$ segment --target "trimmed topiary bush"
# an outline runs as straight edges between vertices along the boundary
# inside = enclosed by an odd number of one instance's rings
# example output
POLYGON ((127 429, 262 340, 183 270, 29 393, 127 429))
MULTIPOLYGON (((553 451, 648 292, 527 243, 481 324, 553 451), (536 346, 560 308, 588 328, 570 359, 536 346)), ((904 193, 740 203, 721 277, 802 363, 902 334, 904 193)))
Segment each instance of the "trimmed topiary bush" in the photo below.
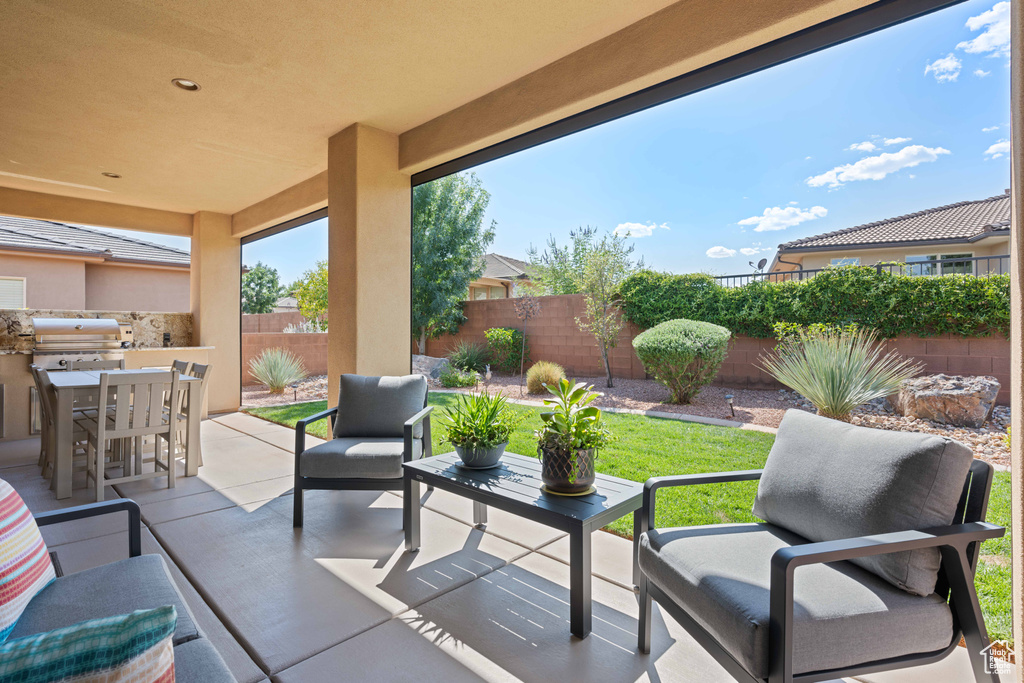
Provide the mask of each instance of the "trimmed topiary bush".
POLYGON ((563 367, 556 363, 547 361, 537 361, 527 372, 526 381, 528 394, 541 394, 547 392, 546 386, 556 386, 560 380, 567 378, 563 367))
POLYGON ((683 319, 676 319, 659 324, 634 338, 633 346, 647 373, 669 389, 672 403, 690 403, 700 390, 714 379, 726 355, 731 333, 727 328, 705 322, 683 319))
POLYGON ((523 332, 513 328, 492 328, 485 331, 489 355, 494 368, 506 373, 519 373, 522 363, 529 362, 529 346, 528 339, 524 345, 523 332))

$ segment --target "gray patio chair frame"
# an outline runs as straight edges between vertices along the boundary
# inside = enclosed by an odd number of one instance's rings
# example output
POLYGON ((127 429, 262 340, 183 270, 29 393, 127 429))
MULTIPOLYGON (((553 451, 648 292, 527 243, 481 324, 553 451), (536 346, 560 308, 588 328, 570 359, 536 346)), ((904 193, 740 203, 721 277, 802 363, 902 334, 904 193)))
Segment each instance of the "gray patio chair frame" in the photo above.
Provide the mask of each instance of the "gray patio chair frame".
MULTIPOLYGON (((974 584, 974 574, 982 541, 1003 536, 1006 529, 985 522, 993 474, 992 465, 976 459, 970 468, 952 525, 948 526, 805 544, 777 550, 770 561, 769 671, 767 683, 815 682, 922 665, 940 661, 953 652, 964 636, 976 681, 997 683, 998 675, 986 673, 981 651, 990 644, 974 584), (797 567, 938 546, 941 556, 941 568, 936 593, 950 600, 954 632, 950 644, 942 650, 867 662, 857 666, 793 674, 794 571, 797 567)), ((652 599, 671 616, 738 681, 745 683, 764 683, 764 679, 755 678, 719 644, 720 643, 639 569, 639 617, 638 644, 641 652, 650 653, 652 599)), ((640 524, 641 534, 652 528, 655 517, 655 494, 659 488, 759 480, 763 469, 729 472, 657 477, 645 482, 640 524)))
MULTIPOLYGON (((404 490, 404 477, 392 478, 332 478, 304 477, 300 475, 300 456, 305 450, 306 426, 330 416, 332 436, 339 409, 335 407, 310 416, 297 422, 295 429, 295 458, 293 504, 293 527, 298 528, 303 527, 303 491, 311 490, 404 490)), ((424 397, 424 407, 403 424, 403 462, 410 462, 413 458, 413 430, 418 423, 423 422, 423 445, 422 458, 430 457, 432 453, 430 415, 434 406, 427 406, 429 390, 424 397)))
POLYGON ((123 511, 128 512, 128 535, 129 557, 137 557, 142 554, 141 527, 141 510, 139 505, 131 499, 122 498, 79 506, 33 514, 34 521, 39 527, 78 520, 123 511))

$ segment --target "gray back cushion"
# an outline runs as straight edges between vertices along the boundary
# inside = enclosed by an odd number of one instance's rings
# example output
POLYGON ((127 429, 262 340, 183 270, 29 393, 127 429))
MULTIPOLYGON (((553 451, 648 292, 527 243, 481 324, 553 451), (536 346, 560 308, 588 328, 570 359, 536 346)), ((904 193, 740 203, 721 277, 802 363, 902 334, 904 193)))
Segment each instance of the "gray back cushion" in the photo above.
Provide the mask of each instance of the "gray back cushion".
MULTIPOLYGON (((973 456, 971 449, 951 439, 925 434, 887 431, 852 425, 791 409, 784 417, 763 471, 752 514, 815 542, 947 525, 952 522, 973 456)), ((934 592, 941 558, 936 547, 851 560, 856 564, 912 594, 928 595, 934 592)))
MULTIPOLYGON (((344 373, 341 377, 337 417, 334 432, 334 437, 403 437, 403 424, 424 408, 427 394, 427 381, 422 375, 372 377, 344 373)), ((414 430, 414 437, 422 437, 422 422, 414 430)))

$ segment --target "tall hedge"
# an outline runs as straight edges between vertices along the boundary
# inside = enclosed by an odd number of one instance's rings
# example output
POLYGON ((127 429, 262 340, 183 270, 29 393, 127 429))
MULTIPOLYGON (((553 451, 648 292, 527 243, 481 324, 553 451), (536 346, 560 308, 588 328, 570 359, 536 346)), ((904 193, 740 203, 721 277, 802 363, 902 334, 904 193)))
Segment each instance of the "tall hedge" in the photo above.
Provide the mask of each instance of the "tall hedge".
POLYGON ((828 269, 805 281, 755 282, 739 287, 722 287, 710 276, 702 274, 678 275, 643 270, 627 279, 621 290, 622 304, 627 319, 645 329, 679 317, 719 324, 738 335, 772 338, 775 322, 848 324, 852 322, 876 330, 883 339, 906 335, 929 336, 948 333, 964 336, 987 336, 995 333, 1010 334, 1009 275, 920 277, 877 271, 870 267, 843 267, 828 269))

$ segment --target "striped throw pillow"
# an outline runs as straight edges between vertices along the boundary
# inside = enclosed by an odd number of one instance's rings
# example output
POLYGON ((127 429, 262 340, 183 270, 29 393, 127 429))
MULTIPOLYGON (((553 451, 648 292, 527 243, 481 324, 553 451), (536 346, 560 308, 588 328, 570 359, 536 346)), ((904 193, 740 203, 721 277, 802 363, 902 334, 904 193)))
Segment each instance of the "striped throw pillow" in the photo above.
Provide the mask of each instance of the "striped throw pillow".
POLYGON ((48 632, 11 640, 0 646, 0 680, 22 683, 173 683, 175 679, 172 637, 176 622, 176 611, 172 605, 154 609, 138 611, 125 615, 96 619, 48 632))
POLYGON ((18 493, 6 481, 0 480, 0 643, 6 640, 31 599, 55 579, 55 573, 44 541, 31 513, 18 493))

